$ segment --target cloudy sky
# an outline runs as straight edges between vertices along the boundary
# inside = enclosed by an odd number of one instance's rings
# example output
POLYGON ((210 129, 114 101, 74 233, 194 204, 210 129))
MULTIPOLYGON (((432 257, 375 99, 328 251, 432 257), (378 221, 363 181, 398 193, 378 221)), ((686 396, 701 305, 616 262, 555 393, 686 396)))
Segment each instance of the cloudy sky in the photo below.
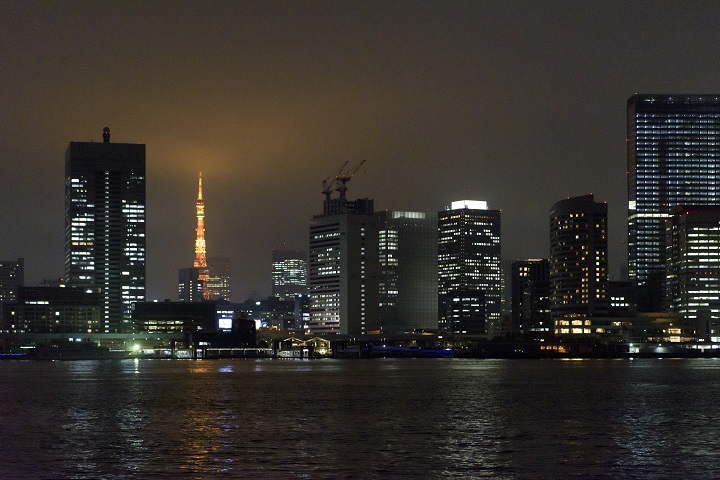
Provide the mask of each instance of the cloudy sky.
POLYGON ((611 273, 619 279, 626 261, 626 99, 634 93, 720 93, 720 2, 523 1, 193 2, 37 2, 8 0, 0 3, 0 234, 0 259, 26 258, 26 284, 63 275, 64 152, 69 141, 100 141, 102 127, 110 126, 113 141, 147 144, 148 299, 176 298, 177 268, 191 265, 194 254, 195 202, 198 171, 203 170, 208 255, 232 258, 234 300, 244 300, 250 292, 269 295, 272 248, 307 249, 308 219, 322 209, 321 181, 349 159, 351 165, 367 160, 349 184, 349 197, 374 197, 376 209, 438 211, 458 199, 485 200, 502 211, 504 259, 548 256, 548 208, 562 198, 590 193, 610 207, 611 273))

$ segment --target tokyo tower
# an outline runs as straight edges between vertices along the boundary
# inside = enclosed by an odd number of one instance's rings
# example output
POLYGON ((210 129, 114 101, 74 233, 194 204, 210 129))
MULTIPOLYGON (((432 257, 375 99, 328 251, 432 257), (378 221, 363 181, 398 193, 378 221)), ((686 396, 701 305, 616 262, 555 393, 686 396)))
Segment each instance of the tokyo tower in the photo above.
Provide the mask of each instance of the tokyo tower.
POLYGON ((203 299, 209 299, 208 285, 207 285, 209 274, 207 264, 204 222, 204 202, 202 196, 202 173, 200 172, 199 177, 198 196, 196 204, 197 227, 196 232, 194 267, 199 269, 198 279, 203 282, 203 299))

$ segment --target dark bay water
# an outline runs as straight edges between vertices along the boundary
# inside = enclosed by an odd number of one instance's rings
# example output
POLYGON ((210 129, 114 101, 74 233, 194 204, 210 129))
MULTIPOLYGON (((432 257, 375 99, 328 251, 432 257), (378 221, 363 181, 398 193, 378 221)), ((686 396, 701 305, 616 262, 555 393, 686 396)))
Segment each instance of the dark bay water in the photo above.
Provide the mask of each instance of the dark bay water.
POLYGON ((402 478, 483 478, 516 479, 571 478, 668 478, 720 478, 720 361, 716 360, 407 360, 224 360, 194 361, 125 360, 61 362, 4 361, 0 365, 2 444, 0 448, 0 478, 402 478))

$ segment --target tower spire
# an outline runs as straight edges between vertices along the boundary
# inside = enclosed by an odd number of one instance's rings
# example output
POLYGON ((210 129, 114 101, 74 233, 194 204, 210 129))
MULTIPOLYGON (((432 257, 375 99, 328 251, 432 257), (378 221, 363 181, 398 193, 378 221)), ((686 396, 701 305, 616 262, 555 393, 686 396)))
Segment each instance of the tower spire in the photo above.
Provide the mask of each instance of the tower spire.
POLYGON ((198 277, 203 283, 203 297, 209 300, 209 296, 207 284, 209 276, 207 265, 205 233, 204 224, 204 201, 202 197, 202 171, 199 175, 198 192, 198 197, 196 203, 196 212, 197 222, 195 248, 195 254, 194 267, 200 270, 198 277))

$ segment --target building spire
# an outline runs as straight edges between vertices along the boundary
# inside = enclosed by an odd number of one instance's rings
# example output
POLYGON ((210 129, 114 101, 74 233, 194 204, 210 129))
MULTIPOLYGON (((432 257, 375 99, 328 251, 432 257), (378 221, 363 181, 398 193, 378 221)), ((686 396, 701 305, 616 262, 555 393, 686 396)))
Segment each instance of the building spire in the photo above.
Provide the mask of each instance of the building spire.
POLYGON ((202 174, 201 171, 199 175, 198 192, 198 197, 196 203, 196 209, 197 223, 195 247, 195 254, 194 267, 200 270, 198 277, 203 283, 203 298, 209 299, 207 283, 209 276, 207 265, 205 233, 204 224, 204 201, 202 197, 202 174))

